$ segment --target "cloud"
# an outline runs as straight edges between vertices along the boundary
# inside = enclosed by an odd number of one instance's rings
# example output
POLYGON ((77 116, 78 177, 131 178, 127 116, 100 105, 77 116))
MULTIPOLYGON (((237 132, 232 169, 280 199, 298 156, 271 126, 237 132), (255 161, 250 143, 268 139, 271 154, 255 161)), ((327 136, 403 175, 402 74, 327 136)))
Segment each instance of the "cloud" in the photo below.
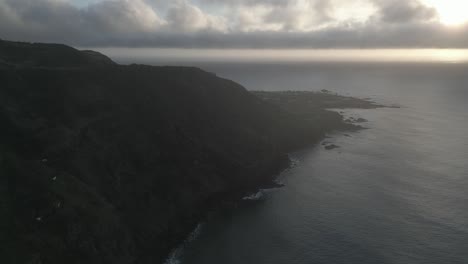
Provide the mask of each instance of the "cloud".
POLYGON ((122 38, 131 35, 136 35, 146 33, 152 33, 162 27, 164 22, 143 0, 136 0, 105 1, 91 5, 89 7, 80 9, 63 0, 0 0, 0 31, 2 37, 12 39, 36 41, 48 41, 74 43, 93 41, 106 41, 110 39, 122 38))
POLYGON ((381 21, 387 23, 400 23, 417 22, 424 21, 422 22, 430 21, 437 18, 437 12, 434 8, 425 6, 420 2, 416 0, 398 1, 400 0, 379 0, 375 1, 380 10, 379 14, 381 21))
POLYGON ((196 6, 191 4, 184 0, 177 1, 170 7, 167 13, 167 20, 171 30, 179 31, 184 32, 190 32, 202 30, 211 30, 218 31, 222 32, 227 30, 227 25, 225 19, 213 15, 205 14, 201 9, 196 6))
POLYGON ((91 26, 97 26, 99 31, 105 31, 117 33, 152 32, 158 29, 165 23, 147 3, 141 0, 122 0, 120 1, 106 1, 91 5, 86 9, 79 10, 85 19, 85 23, 91 26))
POLYGON ((295 1, 287 0, 200 0, 199 2, 207 4, 225 5, 236 6, 242 6, 240 5, 251 6, 265 5, 272 6, 286 6, 295 1))
POLYGON ((47 42, 59 42, 77 46, 127 46, 223 48, 313 48, 438 47, 457 47, 468 48, 468 25, 452 28, 447 28, 438 22, 436 10, 426 6, 419 0, 214 0, 175 0, 170 2, 161 0, 107 0, 91 1, 89 5, 74 5, 72 0, 0 0, 0 37, 6 39, 47 42))

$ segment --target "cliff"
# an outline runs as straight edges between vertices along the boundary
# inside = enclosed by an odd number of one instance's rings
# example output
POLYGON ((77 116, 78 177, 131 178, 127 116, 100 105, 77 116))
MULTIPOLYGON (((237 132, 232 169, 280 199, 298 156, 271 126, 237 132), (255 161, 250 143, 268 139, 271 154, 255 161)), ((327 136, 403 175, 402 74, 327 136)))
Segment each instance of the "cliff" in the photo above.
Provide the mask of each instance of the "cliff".
POLYGON ((287 151, 318 141, 329 130, 343 125, 340 115, 334 114, 328 119, 330 123, 324 126, 295 115, 250 93, 237 84, 196 68, 176 67, 125 66, 116 64, 102 54, 88 51, 84 52, 62 45, 20 43, 0 41, 0 171, 0 239, 3 245, 0 249, 1 263, 159 263, 209 210, 269 182, 275 174, 288 164, 287 151))

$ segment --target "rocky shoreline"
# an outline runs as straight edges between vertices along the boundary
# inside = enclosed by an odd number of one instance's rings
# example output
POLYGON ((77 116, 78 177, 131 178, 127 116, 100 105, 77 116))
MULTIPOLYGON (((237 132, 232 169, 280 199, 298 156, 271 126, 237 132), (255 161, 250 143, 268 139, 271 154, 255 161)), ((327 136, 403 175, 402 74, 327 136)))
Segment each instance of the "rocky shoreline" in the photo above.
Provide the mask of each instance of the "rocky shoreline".
MULTIPOLYGON (((367 121, 361 118, 353 119, 345 119, 342 112, 331 111, 326 109, 375 109, 389 106, 378 104, 369 99, 363 99, 332 94, 327 91, 314 92, 304 91, 287 91, 283 92, 253 91, 252 93, 267 102, 275 105, 296 116, 300 116, 307 120, 311 119, 321 125, 321 121, 317 121, 320 116, 330 119, 322 125, 327 125, 325 132, 322 136, 313 139, 305 145, 290 149, 290 151, 309 147, 322 141, 323 147, 328 150, 332 150, 341 147, 323 140, 327 138, 326 134, 336 132, 350 132, 359 130, 364 128, 360 124, 367 121)), ((280 162, 281 165, 267 173, 264 181, 252 185, 219 200, 220 203, 208 209, 207 212, 213 212, 222 209, 229 210, 230 207, 234 207, 259 200, 263 197, 263 192, 269 190, 283 187, 284 185, 275 180, 280 173, 291 166, 291 160, 285 155, 285 159, 280 162)), ((170 258, 164 263, 169 263, 168 260, 174 260, 176 251, 180 250, 180 243, 185 244, 189 239, 185 236, 181 238, 181 241, 176 248, 171 251, 170 258)), ((204 222, 206 214, 202 214, 205 215, 192 224, 187 234, 191 234, 200 222, 204 222)))

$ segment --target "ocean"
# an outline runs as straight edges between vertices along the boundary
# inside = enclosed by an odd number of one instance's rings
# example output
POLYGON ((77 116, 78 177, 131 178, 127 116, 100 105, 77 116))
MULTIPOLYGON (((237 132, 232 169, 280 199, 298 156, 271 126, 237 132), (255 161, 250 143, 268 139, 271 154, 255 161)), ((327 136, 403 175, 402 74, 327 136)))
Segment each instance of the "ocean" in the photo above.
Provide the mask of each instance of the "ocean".
MULTIPOLYGON (((417 62, 335 61, 268 61, 196 62, 147 60, 142 62, 157 65, 186 64, 200 67, 217 75, 240 83, 250 90, 280 91, 285 90, 298 90, 317 91, 325 89, 345 95, 371 99, 384 104, 395 104, 401 107, 365 110, 347 109, 345 115, 365 118, 369 121, 363 125, 367 128, 356 132, 330 134, 326 140, 341 147, 333 150, 325 150, 320 144, 292 155, 295 165, 278 176, 285 187, 265 193, 259 200, 237 208, 215 214, 197 228, 196 234, 168 262, 186 264, 259 264, 423 264, 468 263, 468 63, 448 61, 417 62)), ((132 58, 115 58, 122 62, 129 62, 132 58)))

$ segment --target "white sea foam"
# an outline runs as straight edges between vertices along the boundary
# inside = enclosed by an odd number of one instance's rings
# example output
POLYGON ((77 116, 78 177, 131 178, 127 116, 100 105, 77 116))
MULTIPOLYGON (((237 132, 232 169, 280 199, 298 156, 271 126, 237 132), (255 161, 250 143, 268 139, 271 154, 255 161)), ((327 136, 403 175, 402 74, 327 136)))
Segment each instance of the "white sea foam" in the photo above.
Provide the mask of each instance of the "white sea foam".
POLYGON ((263 190, 259 190, 259 191, 253 194, 243 197, 242 200, 251 201, 255 201, 259 200, 263 198, 264 194, 263 190))
POLYGON ((181 245, 172 251, 164 263, 165 264, 180 264, 183 262, 181 261, 184 250, 188 244, 194 241, 200 234, 202 230, 203 224, 204 223, 199 223, 196 227, 187 237, 181 245))

